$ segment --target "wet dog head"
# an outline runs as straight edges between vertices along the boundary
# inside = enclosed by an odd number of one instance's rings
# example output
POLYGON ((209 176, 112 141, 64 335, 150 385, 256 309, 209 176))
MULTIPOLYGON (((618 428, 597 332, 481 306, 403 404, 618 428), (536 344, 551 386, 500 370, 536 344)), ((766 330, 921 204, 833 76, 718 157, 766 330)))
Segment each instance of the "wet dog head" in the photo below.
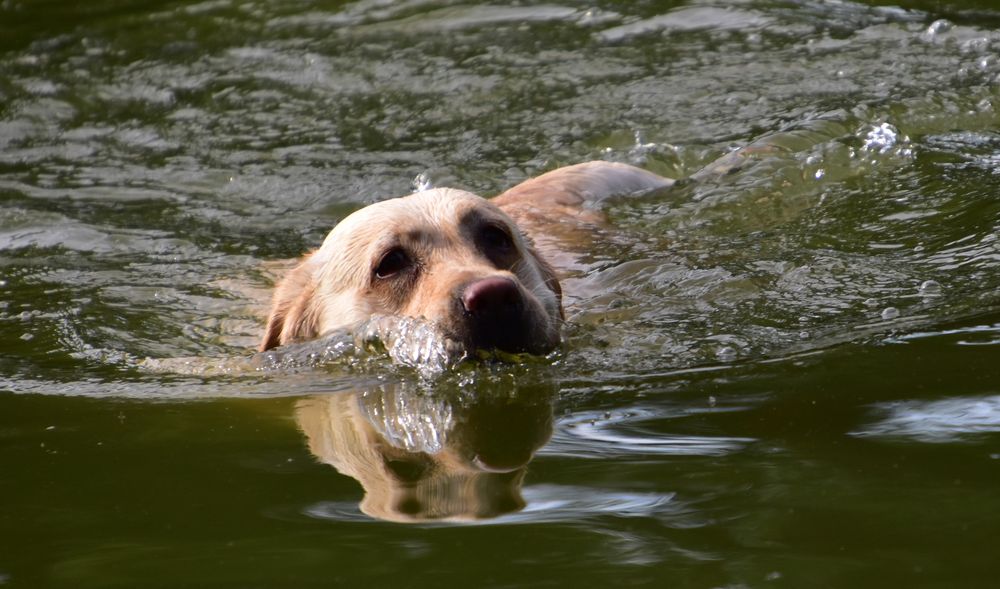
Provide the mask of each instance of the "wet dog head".
POLYGON ((351 327, 378 313, 426 319, 439 327, 445 336, 462 342, 470 349, 544 353, 557 346, 562 315, 560 287, 552 269, 542 260, 512 220, 497 207, 471 193, 450 189, 436 189, 377 203, 351 214, 334 228, 321 246, 280 282, 274 296, 261 351, 292 341, 313 338, 333 329, 351 327))

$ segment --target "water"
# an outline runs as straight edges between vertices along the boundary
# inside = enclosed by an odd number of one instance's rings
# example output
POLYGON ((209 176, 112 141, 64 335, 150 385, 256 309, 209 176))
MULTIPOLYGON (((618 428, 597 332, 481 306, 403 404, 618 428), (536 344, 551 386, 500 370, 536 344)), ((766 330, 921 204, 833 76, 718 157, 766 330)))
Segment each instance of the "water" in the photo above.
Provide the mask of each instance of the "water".
POLYGON ((0 536, 0 587, 260 586, 476 586, 885 587, 986 587, 995 585, 1000 435, 997 348, 1000 330, 1000 86, 1000 13, 989 3, 673 2, 488 5, 446 2, 37 2, 0 1, 0 536), (571 245, 554 261, 567 272, 565 346, 550 357, 453 364, 453 351, 414 323, 403 332, 380 323, 272 357, 254 357, 272 282, 341 218, 362 205, 430 186, 456 186, 489 196, 541 171, 590 159, 620 160, 688 181, 667 192, 607 203, 611 226, 591 243, 571 245), (722 157, 734 172, 703 169, 722 157))

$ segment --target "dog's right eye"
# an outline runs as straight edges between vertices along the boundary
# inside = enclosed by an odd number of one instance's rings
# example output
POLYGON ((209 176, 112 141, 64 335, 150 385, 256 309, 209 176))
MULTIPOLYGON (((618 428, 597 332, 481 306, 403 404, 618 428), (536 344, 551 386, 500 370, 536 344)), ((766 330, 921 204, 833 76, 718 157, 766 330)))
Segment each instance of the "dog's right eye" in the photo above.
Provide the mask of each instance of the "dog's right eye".
POLYGON ((381 259, 376 267, 374 272, 376 277, 380 279, 389 278, 403 271, 412 265, 412 261, 406 252, 400 248, 395 248, 388 251, 381 259))

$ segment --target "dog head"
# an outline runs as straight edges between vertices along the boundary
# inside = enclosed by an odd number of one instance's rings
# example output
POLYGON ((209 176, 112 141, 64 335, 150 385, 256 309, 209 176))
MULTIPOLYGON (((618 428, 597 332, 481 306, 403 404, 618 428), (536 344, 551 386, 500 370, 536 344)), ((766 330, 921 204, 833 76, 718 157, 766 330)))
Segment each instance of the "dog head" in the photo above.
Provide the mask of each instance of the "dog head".
POLYGON ((510 217, 487 200, 467 192, 451 189, 436 189, 373 204, 348 216, 329 233, 323 244, 277 285, 260 351, 294 341, 310 339, 337 328, 349 328, 377 314, 422 318, 436 325, 446 337, 462 342, 470 350, 545 353, 557 346, 562 313, 560 288, 553 270, 538 254, 510 217))

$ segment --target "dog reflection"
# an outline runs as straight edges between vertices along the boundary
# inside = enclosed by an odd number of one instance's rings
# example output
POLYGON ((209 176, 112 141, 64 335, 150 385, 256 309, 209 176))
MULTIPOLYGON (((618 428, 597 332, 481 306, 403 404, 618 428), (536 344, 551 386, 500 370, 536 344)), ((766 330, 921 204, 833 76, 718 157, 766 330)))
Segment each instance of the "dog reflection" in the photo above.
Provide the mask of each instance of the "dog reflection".
POLYGON ((386 388, 375 391, 319 396, 300 401, 296 410, 297 422, 307 437, 310 450, 319 459, 360 482, 366 493, 359 507, 365 514, 380 519, 399 522, 462 521, 491 518, 524 508, 521 487, 528 462, 552 434, 551 394, 534 391, 522 398, 478 398, 474 400, 448 400, 432 395, 409 392, 400 387, 386 388))

